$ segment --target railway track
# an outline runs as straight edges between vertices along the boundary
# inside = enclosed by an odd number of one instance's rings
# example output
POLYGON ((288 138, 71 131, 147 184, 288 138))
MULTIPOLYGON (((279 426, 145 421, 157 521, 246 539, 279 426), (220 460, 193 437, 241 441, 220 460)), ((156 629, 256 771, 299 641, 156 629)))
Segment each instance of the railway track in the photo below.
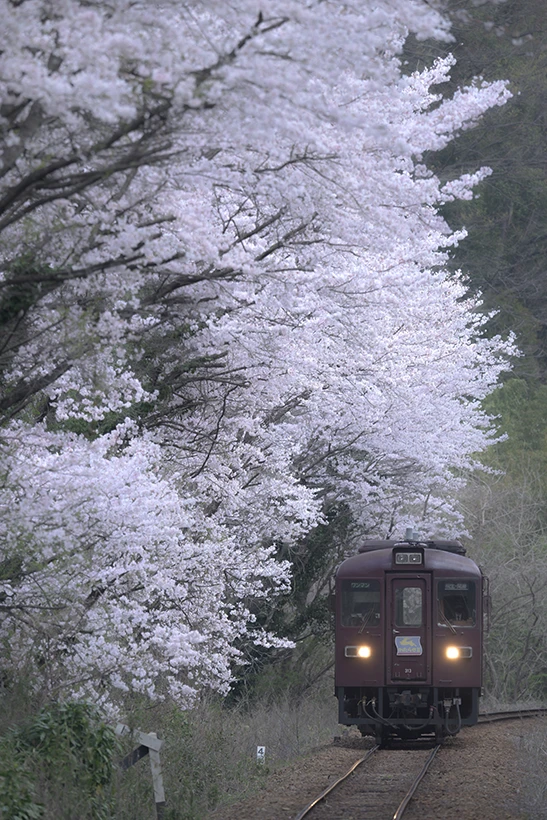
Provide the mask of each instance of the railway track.
POLYGON ((308 816, 311 820, 325 820, 329 818, 354 816, 352 812, 356 812, 356 816, 370 817, 379 820, 401 820, 409 803, 429 768, 441 746, 437 745, 426 749, 400 749, 380 752, 380 746, 374 747, 351 767, 346 773, 332 784, 295 816, 293 820, 302 820, 308 816), (351 775, 351 781, 341 788, 351 775), (389 759, 389 768, 385 765, 389 759), (386 808, 390 804, 392 808, 386 808))
MULTIPOLYGON (((351 766, 348 771, 334 782, 295 816, 292 820, 330 820, 335 817, 352 816, 351 811, 356 811, 355 816, 369 817, 379 820, 401 820, 420 783, 425 776, 441 746, 441 743, 432 748, 391 749, 380 754, 380 746, 375 746, 351 766)), ((537 708, 484 713, 479 716, 479 724, 538 717, 547 715, 547 708, 537 708)))
POLYGON ((478 721, 480 723, 489 723, 498 721, 538 717, 547 715, 547 708, 531 708, 529 709, 523 709, 507 711, 502 711, 487 713, 480 713, 478 721))

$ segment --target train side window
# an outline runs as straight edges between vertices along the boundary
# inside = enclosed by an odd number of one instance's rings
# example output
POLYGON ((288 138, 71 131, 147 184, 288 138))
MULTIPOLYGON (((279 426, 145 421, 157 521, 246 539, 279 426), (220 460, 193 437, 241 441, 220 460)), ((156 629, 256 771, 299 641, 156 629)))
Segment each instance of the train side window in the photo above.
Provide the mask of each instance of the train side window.
POLYGON ((422 590, 420 587, 408 586, 403 588, 397 588, 395 591, 395 621, 398 626, 422 626, 423 601, 422 590))
POLYGON ((474 626, 476 622, 476 586, 474 581, 468 580, 453 580, 439 581, 438 590, 438 625, 474 626))
POLYGON ((342 625, 359 627, 368 626, 375 626, 379 624, 381 619, 380 598, 380 580, 370 579, 372 580, 343 580, 342 585, 342 625))

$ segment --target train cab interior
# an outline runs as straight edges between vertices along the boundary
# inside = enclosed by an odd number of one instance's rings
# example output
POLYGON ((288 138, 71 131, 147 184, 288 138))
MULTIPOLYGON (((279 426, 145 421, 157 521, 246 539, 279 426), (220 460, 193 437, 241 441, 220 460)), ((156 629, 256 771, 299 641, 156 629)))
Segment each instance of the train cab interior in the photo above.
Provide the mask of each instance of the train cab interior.
POLYGON ((380 624, 381 614, 380 583, 374 579, 369 581, 356 582, 346 585, 343 593, 342 610, 342 626, 375 626, 380 624))
POLYGON ((471 581, 458 582, 440 581, 439 585, 438 602, 438 626, 448 625, 461 627, 468 626, 476 626, 476 601, 475 584, 471 581))

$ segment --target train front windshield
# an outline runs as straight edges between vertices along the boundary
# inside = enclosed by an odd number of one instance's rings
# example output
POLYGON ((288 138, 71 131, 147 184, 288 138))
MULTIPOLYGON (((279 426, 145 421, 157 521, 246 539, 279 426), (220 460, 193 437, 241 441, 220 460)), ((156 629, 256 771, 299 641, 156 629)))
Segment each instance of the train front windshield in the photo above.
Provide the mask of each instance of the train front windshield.
POLYGON ((356 626, 360 627, 368 625, 375 626, 379 624, 381 619, 380 600, 380 580, 372 579, 368 580, 343 580, 342 585, 342 626, 356 626))
POLYGON ((438 582, 438 599, 439 625, 475 626, 476 621, 476 591, 475 582, 470 580, 448 580, 438 582))

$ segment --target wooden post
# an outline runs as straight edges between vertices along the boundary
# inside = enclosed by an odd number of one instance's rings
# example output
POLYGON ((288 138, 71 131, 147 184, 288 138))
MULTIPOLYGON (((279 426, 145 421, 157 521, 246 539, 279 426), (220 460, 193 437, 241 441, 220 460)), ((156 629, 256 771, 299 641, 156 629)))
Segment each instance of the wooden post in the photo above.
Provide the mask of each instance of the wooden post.
POLYGON ((139 761, 140 759, 148 754, 150 758, 156 813, 156 820, 160 820, 163 817, 165 805, 165 797, 159 752, 163 743, 157 736, 156 733, 145 733, 138 730, 132 730, 124 724, 119 723, 116 727, 116 734, 123 736, 129 734, 141 744, 120 762, 122 769, 126 770, 139 761))

